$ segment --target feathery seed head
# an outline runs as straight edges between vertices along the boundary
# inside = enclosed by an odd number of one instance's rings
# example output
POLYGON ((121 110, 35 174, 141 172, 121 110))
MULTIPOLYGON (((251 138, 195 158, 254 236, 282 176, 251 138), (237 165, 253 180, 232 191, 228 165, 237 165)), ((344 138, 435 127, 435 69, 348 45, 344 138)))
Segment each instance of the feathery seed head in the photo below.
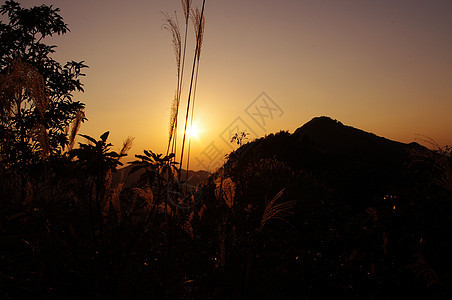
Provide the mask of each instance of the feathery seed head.
POLYGON ((82 122, 85 117, 85 114, 83 109, 82 109, 78 111, 77 110, 76 116, 72 122, 72 124, 70 132, 68 139, 68 149, 69 151, 72 150, 75 142, 75 139, 80 128, 82 122))
POLYGON ((134 137, 130 136, 129 135, 123 143, 123 145, 119 153, 120 156, 125 156, 131 148, 134 140, 134 137))
POLYGON ((182 5, 184 13, 185 19, 186 24, 188 24, 188 21, 191 8, 191 4, 192 0, 181 0, 182 5))
POLYGON ((262 217, 260 226, 259 231, 261 231, 267 222, 272 219, 278 219, 287 223, 288 223, 287 218, 294 213, 293 209, 294 209, 296 202, 292 200, 278 204, 274 204, 283 194, 285 187, 266 205, 264 213, 262 217))
POLYGON ((1 119, 10 118, 14 104, 18 110, 22 102, 23 101, 28 98, 35 106, 42 118, 44 117, 44 113, 49 104, 49 99, 45 92, 45 83, 43 78, 35 67, 23 61, 19 58, 12 60, 7 73, 5 76, 0 76, 0 101, 1 119))
POLYGON ((44 158, 48 157, 50 150, 49 139, 47 131, 44 125, 40 123, 38 123, 33 127, 32 132, 32 139, 38 142, 41 149, 41 156, 44 158))
POLYGON ((178 107, 178 103, 179 103, 177 95, 177 90, 173 100, 171 110, 170 120, 169 127, 169 139, 170 141, 172 137, 174 132, 177 117, 178 107))
POLYGON ((163 14, 165 18, 164 23, 162 26, 163 29, 167 30, 171 33, 174 52, 176 57, 176 62, 178 74, 180 73, 181 61, 181 54, 182 42, 181 35, 179 27, 177 20, 177 16, 175 13, 175 18, 173 19, 170 17, 168 13, 163 13, 163 14))
POLYGON ((196 55, 198 62, 200 58, 202 44, 203 40, 204 31, 205 23, 205 18, 202 14, 201 16, 201 11, 197 7, 194 11, 192 8, 191 12, 190 17, 192 21, 194 28, 196 36, 197 46, 197 51, 196 55))

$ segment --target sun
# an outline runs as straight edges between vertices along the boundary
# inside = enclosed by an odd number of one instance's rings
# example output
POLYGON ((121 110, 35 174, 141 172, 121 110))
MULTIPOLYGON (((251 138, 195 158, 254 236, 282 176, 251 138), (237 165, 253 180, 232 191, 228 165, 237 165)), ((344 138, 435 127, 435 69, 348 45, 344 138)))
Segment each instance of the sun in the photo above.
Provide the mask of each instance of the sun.
POLYGON ((201 132, 200 128, 195 124, 193 124, 187 128, 187 133, 188 137, 194 139, 199 140, 199 139, 201 132))

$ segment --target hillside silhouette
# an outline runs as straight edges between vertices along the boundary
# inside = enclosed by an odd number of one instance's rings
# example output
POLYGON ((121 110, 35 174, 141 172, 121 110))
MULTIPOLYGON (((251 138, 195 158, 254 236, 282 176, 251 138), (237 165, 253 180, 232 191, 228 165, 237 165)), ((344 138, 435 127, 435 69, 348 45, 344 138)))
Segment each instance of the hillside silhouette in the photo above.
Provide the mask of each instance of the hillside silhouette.
POLYGON ((380 195, 390 193, 391 189, 406 187, 415 179, 410 177, 409 170, 416 156, 430 151, 417 143, 407 144, 390 140, 356 128, 344 125, 340 122, 327 117, 316 117, 299 128, 293 134, 283 131, 258 139, 243 146, 229 155, 229 165, 236 163, 241 166, 264 159, 273 158, 285 163, 293 169, 309 171, 326 182, 340 192, 340 197, 346 197, 357 204, 361 201, 380 195))
MULTIPOLYGON (((232 240, 229 251, 229 279, 240 272, 240 264, 253 265, 247 279, 250 295, 257 297, 295 297, 302 294, 308 299, 333 297, 384 298, 413 297, 442 298, 450 294, 451 283, 447 278, 451 273, 451 240, 444 238, 452 234, 451 217, 452 206, 450 190, 438 180, 439 170, 450 170, 450 161, 446 156, 415 143, 406 144, 390 140, 343 124, 328 117, 317 117, 297 129, 293 134, 283 131, 249 142, 230 154, 224 168, 217 173, 218 178, 230 178, 235 184, 234 207, 227 214, 230 233, 225 234, 232 240), (244 259, 239 253, 243 247, 255 254, 254 258, 244 259), (250 233, 248 228, 259 225, 262 235, 250 233), (273 213, 274 218, 267 220, 266 211, 273 213), (240 240, 260 241, 256 244, 240 242, 240 240), (283 295, 275 292, 278 288, 284 290, 283 295)), ((227 281, 230 286, 240 285, 239 281, 227 281)))

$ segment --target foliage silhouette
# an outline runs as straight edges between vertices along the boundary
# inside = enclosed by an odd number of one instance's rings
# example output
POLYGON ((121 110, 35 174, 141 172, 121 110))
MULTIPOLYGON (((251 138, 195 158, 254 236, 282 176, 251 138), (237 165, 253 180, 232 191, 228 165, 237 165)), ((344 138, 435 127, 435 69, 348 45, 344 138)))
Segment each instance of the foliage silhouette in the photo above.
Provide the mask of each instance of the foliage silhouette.
POLYGON ((110 151, 112 144, 106 142, 110 132, 107 131, 100 136, 100 139, 96 141, 95 139, 87 135, 79 134, 90 142, 87 144, 79 143, 79 148, 71 150, 68 158, 77 158, 78 163, 82 169, 86 169, 88 174, 95 176, 100 176, 104 175, 109 171, 115 169, 122 164, 119 159, 127 154, 119 154, 114 151, 110 151))
POLYGON ((250 134, 247 132, 241 132, 239 133, 235 133, 232 137, 230 141, 232 143, 236 142, 237 145, 242 146, 247 138, 248 140, 247 136, 250 134))
MULTIPOLYGON (((24 8, 14 1, 7 1, 0 7, 0 12, 9 19, 8 25, 0 21, 0 75, 7 76, 19 73, 17 62, 22 61, 22 72, 33 73, 39 73, 42 78, 45 97, 35 95, 36 88, 32 89, 25 85, 24 93, 6 93, 11 84, 7 82, 2 88, 1 94, 2 108, 7 103, 18 103, 12 111, 12 116, 6 124, 2 118, 1 128, 3 133, 2 150, 7 152, 4 156, 12 156, 10 164, 15 160, 13 152, 22 153, 28 156, 37 154, 33 137, 33 133, 39 125, 41 133, 47 135, 50 155, 59 155, 68 144, 67 129, 70 124, 84 108, 84 104, 73 100, 73 92, 79 91, 83 92, 83 85, 79 78, 85 75, 81 72, 87 67, 83 62, 72 61, 62 66, 52 58, 51 54, 55 52, 55 46, 45 44, 44 40, 49 36, 66 34, 69 30, 59 13, 59 9, 44 5, 28 8, 24 8), (46 99, 45 105, 37 104, 36 98, 46 99), (6 142, 8 146, 4 146, 6 142)), ((21 84, 16 79, 15 84, 21 84)), ((37 79, 37 74, 32 76, 37 79)))
POLYGON ((145 170, 140 176, 138 184, 141 186, 147 186, 151 188, 155 197, 155 202, 159 204, 164 201, 166 206, 169 195, 169 191, 175 189, 176 185, 175 177, 177 176, 177 162, 173 161, 175 155, 172 153, 163 157, 162 154, 156 154, 149 150, 144 150, 144 155, 135 155, 135 157, 141 159, 129 163, 133 166, 129 173, 134 173, 140 170, 145 170))

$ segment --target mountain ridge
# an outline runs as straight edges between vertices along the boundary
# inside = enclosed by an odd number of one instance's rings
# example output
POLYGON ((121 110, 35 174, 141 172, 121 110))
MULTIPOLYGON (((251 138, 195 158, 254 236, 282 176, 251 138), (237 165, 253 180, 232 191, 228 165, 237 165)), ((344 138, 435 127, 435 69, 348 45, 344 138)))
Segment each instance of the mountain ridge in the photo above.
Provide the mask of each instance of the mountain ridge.
POLYGON ((262 159, 275 159, 284 163, 294 170, 301 170, 310 172, 336 189, 345 197, 355 198, 354 202, 363 197, 370 198, 387 193, 390 189, 405 187, 412 184, 412 179, 409 175, 409 167, 417 153, 430 150, 416 143, 403 143, 385 138, 341 123, 328 117, 323 116, 314 118, 297 129, 291 134, 286 131, 282 131, 257 139, 242 146, 230 154, 226 166, 232 167, 258 163, 262 159))

